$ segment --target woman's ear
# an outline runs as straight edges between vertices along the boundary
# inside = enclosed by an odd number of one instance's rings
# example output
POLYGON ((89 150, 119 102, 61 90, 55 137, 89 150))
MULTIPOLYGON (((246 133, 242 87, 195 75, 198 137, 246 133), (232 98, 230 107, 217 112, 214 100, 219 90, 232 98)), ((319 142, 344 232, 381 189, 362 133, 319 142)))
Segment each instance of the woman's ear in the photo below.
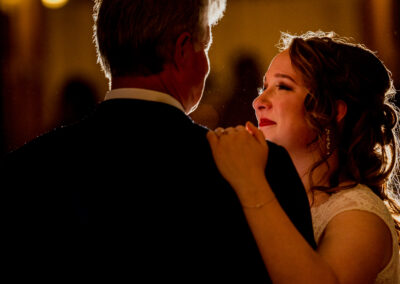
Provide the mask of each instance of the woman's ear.
POLYGON ((347 104, 342 100, 337 100, 336 103, 336 108, 337 114, 336 119, 337 123, 340 123, 345 116, 347 112, 347 104))

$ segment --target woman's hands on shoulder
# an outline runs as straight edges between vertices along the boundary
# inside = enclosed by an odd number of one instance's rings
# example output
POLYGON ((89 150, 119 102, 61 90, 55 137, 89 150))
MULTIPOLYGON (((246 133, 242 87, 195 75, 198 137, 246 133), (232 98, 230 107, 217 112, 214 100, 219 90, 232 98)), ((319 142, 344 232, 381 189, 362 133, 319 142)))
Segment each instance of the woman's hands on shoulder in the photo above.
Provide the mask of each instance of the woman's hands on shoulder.
POLYGON ((214 131, 208 131, 207 138, 211 147, 215 162, 221 173, 237 192, 240 196, 240 191, 246 190, 250 190, 255 181, 261 179, 265 179, 265 169, 268 157, 268 147, 263 134, 258 128, 248 121, 245 126, 232 127, 224 129, 219 127, 214 131))

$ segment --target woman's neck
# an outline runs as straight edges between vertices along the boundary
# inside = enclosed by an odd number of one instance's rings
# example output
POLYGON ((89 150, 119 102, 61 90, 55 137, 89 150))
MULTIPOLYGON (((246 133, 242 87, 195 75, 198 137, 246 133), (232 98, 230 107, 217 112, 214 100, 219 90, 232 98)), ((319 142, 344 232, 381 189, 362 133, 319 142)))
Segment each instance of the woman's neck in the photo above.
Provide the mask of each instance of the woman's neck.
POLYGON ((307 150, 292 151, 288 151, 299 175, 302 181, 307 193, 310 193, 312 186, 329 186, 329 180, 332 174, 337 167, 338 161, 337 156, 334 152, 328 159, 328 160, 320 165, 312 171, 313 165, 321 159, 320 155, 317 150, 305 149, 307 150), (312 172, 312 185, 311 182, 310 175, 312 172))

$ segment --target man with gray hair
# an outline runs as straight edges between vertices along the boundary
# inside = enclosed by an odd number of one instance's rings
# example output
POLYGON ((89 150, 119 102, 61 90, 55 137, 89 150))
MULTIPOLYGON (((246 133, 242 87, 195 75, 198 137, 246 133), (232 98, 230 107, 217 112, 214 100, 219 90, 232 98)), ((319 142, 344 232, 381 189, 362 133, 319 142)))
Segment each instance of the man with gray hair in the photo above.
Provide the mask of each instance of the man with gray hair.
MULTIPOLYGON (((226 0, 96 0, 94 10, 94 37, 100 63, 110 83, 110 90, 94 112, 79 123, 58 129, 36 139, 8 156, 5 171, 8 180, 12 179, 15 187, 26 189, 9 198, 17 228, 13 248, 30 251, 29 256, 46 256, 46 266, 35 258, 35 272, 64 271, 57 278, 91 267, 92 277, 103 279, 110 277, 115 282, 120 278, 130 281, 187 283, 201 282, 266 283, 270 280, 235 193, 216 168, 206 137, 207 129, 194 123, 187 115, 199 105, 209 70, 208 50, 212 40, 211 29, 224 14, 226 0), (49 230, 51 235, 43 237, 49 230)), ((289 217, 306 239, 315 247, 307 197, 288 155, 283 148, 271 144, 267 173, 272 188, 277 190, 275 194, 289 217)))

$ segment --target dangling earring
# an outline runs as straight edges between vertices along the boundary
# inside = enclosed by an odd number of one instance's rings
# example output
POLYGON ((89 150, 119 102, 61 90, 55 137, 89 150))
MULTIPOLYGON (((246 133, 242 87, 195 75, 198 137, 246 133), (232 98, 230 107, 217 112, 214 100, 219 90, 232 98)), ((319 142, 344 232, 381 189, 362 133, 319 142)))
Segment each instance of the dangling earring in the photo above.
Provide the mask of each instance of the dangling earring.
POLYGON ((327 128, 325 129, 325 133, 326 139, 325 137, 326 143, 326 152, 327 156, 330 156, 331 154, 332 149, 331 148, 331 132, 329 128, 327 128))

